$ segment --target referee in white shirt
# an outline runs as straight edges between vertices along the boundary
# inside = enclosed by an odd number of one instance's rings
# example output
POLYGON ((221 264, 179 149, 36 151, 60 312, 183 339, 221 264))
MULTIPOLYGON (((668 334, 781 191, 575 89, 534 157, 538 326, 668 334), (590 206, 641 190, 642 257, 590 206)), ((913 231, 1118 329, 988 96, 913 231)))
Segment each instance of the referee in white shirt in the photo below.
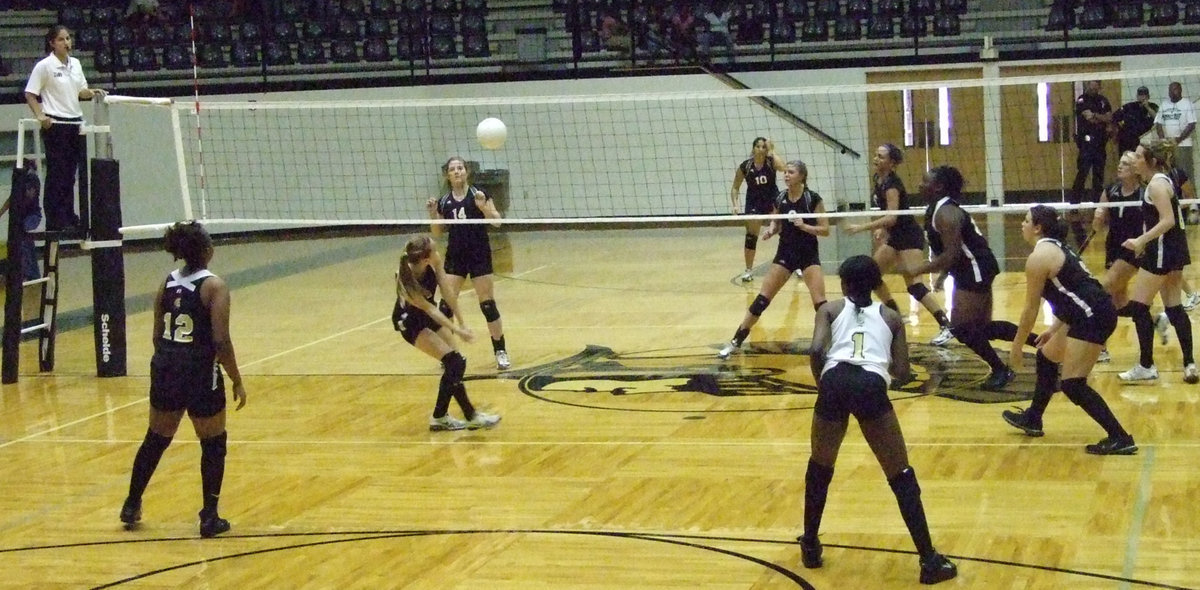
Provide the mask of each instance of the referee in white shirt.
POLYGON ((79 166, 85 158, 85 142, 80 132, 83 116, 80 101, 104 97, 105 91, 89 89, 79 60, 70 56, 73 43, 71 32, 64 25, 53 25, 44 37, 50 54, 35 65, 25 88, 26 101, 34 115, 41 122, 43 143, 45 147, 46 171, 44 205, 47 231, 74 230, 80 226, 79 219, 75 211, 75 178, 79 166))
POLYGON ((920 556, 920 583, 931 584, 955 578, 956 566, 935 550, 932 544, 915 472, 909 464, 904 438, 887 392, 891 377, 908 378, 910 370, 903 320, 897 312, 872 300, 872 291, 882 283, 881 269, 871 257, 859 254, 844 261, 838 272, 845 299, 829 301, 818 310, 810 354, 813 373, 819 384, 811 432, 812 453, 806 472, 804 534, 799 537, 803 565, 808 568, 822 567, 823 561, 818 532, 837 456, 848 425, 849 415, 854 415, 866 440, 881 466, 895 495, 903 518, 920 556))

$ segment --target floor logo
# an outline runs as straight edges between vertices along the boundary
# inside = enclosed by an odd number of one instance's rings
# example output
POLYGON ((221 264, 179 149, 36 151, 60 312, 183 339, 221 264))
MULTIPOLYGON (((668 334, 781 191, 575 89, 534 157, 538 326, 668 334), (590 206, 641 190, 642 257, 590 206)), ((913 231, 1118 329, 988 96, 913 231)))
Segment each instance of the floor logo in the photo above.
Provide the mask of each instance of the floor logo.
MULTIPOLYGON (((655 396, 661 407, 685 411, 696 410, 695 403, 718 398, 741 403, 732 409, 743 411, 753 409, 787 409, 782 407, 747 407, 744 401, 767 396, 814 396, 817 390, 806 354, 809 340, 786 342, 760 342, 748 344, 729 361, 716 360, 714 347, 696 347, 619 353, 608 347, 591 345, 573 356, 541 365, 507 372, 506 377, 519 379, 519 390, 537 398, 573 405, 630 409, 629 396, 655 396)), ((893 398, 933 395, 977 403, 1007 403, 1030 399, 1033 382, 1032 375, 1021 374, 1002 392, 987 392, 978 388, 988 373, 988 366, 964 348, 941 348, 920 344, 910 344, 910 359, 916 378, 908 383, 893 385, 893 398)), ((812 397, 796 398, 801 407, 811 407, 812 397)))

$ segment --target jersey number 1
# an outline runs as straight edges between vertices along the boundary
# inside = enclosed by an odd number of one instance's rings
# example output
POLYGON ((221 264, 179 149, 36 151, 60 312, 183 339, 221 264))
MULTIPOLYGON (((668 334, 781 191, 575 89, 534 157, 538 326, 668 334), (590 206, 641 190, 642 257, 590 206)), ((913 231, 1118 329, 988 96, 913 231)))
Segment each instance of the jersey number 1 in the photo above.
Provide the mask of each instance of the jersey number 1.
POLYGON ((852 334, 852 340, 854 347, 852 355, 852 358, 863 358, 864 343, 865 335, 863 332, 856 332, 852 334))

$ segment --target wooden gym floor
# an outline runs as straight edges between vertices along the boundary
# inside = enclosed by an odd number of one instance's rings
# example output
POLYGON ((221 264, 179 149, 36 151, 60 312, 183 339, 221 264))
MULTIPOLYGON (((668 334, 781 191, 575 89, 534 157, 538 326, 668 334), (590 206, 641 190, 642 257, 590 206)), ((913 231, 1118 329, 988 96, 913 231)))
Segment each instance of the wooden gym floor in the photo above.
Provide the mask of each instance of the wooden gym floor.
MULTIPOLYGON (((824 520, 825 568, 805 570, 794 538, 800 532, 813 393, 807 358, 795 353, 811 335, 812 309, 803 284, 791 281, 765 313, 745 352, 722 364, 713 355, 732 333, 760 283, 739 284, 741 229, 731 227, 516 232, 495 234, 498 297, 514 367, 498 375, 474 294, 463 294, 463 309, 480 339, 465 346, 471 399, 505 417, 494 431, 431 433, 426 428, 440 373, 438 364, 406 344, 391 328, 392 275, 404 235, 220 244, 212 267, 234 287, 233 333, 249 396, 247 408, 229 415, 230 446, 221 510, 234 529, 218 539, 198 539, 199 446, 186 423, 165 456, 145 496, 143 527, 126 532, 117 520, 134 454, 146 428, 151 293, 173 262, 160 251, 127 254, 128 377, 97 379, 90 322, 90 267, 85 257, 64 259, 56 370, 40 375, 33 342, 22 345, 20 383, 3 386, 0 407, 0 588, 764 588, 917 588, 917 559, 889 488, 855 427, 842 448, 824 520)), ((943 352, 928 345, 934 322, 922 311, 909 333, 922 381, 893 396, 921 485, 934 543, 957 562, 961 575, 946 588, 1200 588, 1200 465, 1199 386, 1183 386, 1177 344, 1156 345, 1161 378, 1153 385, 1123 386, 1115 376, 1137 358, 1132 327, 1124 320, 1111 342, 1114 362, 1098 366, 1091 379, 1142 447, 1133 457, 1093 457, 1082 450, 1103 432, 1061 395, 1050 405, 1044 439, 1027 438, 1001 421, 1000 411, 1026 402, 1032 389, 1032 359, 1007 394, 983 394, 975 387, 987 368, 958 345, 943 352)), ((997 316, 1015 320, 1024 290, 1022 275, 1009 271, 997 281, 997 316)), ((768 241, 758 255, 765 264, 776 247, 768 241)))

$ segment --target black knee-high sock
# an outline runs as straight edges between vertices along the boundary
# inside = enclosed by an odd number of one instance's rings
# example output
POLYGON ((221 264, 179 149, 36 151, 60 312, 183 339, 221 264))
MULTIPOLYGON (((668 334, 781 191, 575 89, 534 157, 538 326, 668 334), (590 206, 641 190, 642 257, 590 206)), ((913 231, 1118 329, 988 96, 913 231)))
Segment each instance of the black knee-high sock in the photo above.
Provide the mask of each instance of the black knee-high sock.
POLYGON ((491 340, 494 352, 498 352, 506 349, 505 337, 503 335, 498 339, 493 339, 491 340))
POLYGON ((834 472, 833 468, 816 463, 810 459, 808 463, 805 479, 806 480, 804 514, 804 538, 810 541, 817 539, 830 483, 834 472))
POLYGON ((223 432, 218 435, 200 440, 202 453, 200 465, 202 479, 203 507, 204 512, 209 515, 216 515, 218 503, 222 486, 227 448, 227 433, 223 432))
POLYGON ((1051 361, 1039 350, 1036 356, 1036 380, 1033 399, 1029 409, 1024 412, 1040 423, 1045 410, 1053 395, 1058 389, 1059 365, 1051 361))
POLYGON ((476 410, 470 401, 462 382, 460 381, 452 391, 452 395, 462 411, 464 416, 467 420, 474 418, 476 410))
POLYGON ((148 430, 134 460, 128 495, 135 500, 140 500, 164 452, 171 442, 173 437, 165 437, 148 430))
POLYGON ((988 364, 993 372, 1003 370, 1006 366, 997 353, 991 346, 984 330, 968 325, 959 325, 952 328, 955 337, 988 364))
POLYGON ((1184 365, 1194 363, 1192 333, 1190 320, 1186 312, 1181 305, 1165 308, 1165 312, 1170 322, 1174 328, 1182 351, 1184 365))
POLYGON ((745 328, 739 327, 735 332, 732 341, 739 346, 744 343, 750 332, 750 328, 745 328))
POLYGON ((910 465, 894 477, 888 480, 890 486, 896 497, 900 511, 918 552, 923 560, 932 554, 934 550, 931 540, 925 513, 920 496, 921 492, 913 469, 910 465))
MULTIPOLYGON (((996 340, 1011 342, 1015 337, 1018 331, 1018 327, 1015 323, 1003 320, 996 320, 988 323, 985 329, 989 341, 996 340)), ((1027 337, 1025 341, 1026 346, 1036 347, 1037 334, 1031 332, 1027 337)))
POLYGON ((933 316, 941 328, 948 328, 950 325, 950 321, 947 315, 944 310, 939 310, 933 313, 933 316))
POLYGON ((1131 300, 1127 306, 1134 324, 1138 339, 1140 354, 1140 365, 1148 368, 1154 365, 1153 354, 1154 320, 1152 319, 1147 304, 1131 300))
POLYGON ((447 414, 450 401, 453 395, 453 386, 447 382, 447 378, 444 373, 439 384, 438 394, 432 416, 435 418, 442 418, 447 414))
POLYGON ((1063 392, 1074 403, 1080 407, 1095 421, 1101 426, 1110 437, 1125 437, 1129 436, 1099 393, 1089 386, 1084 377, 1064 379, 1062 383, 1063 392))

